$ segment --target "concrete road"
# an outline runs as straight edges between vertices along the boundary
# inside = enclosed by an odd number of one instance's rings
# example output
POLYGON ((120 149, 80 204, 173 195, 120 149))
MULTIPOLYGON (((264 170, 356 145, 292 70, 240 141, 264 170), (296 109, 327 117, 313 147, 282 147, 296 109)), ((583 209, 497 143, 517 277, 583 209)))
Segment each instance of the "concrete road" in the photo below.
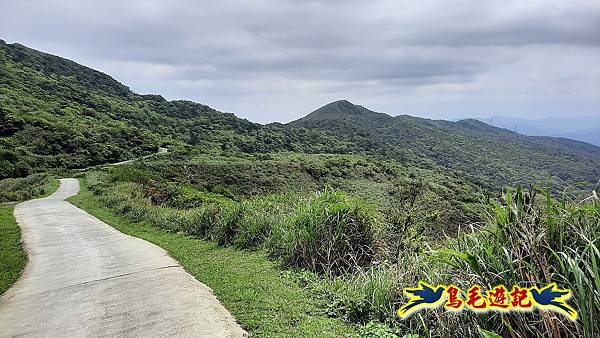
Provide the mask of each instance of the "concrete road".
POLYGON ((200 337, 239 337, 246 334, 235 320, 213 295, 210 289, 188 273, 162 249, 143 240, 125 235, 63 200, 78 193, 79 185, 76 179, 63 179, 58 191, 50 197, 21 203, 15 207, 15 215, 20 225, 29 261, 23 274, 14 286, 0 297, 0 336, 93 337, 154 337, 177 336, 200 337))

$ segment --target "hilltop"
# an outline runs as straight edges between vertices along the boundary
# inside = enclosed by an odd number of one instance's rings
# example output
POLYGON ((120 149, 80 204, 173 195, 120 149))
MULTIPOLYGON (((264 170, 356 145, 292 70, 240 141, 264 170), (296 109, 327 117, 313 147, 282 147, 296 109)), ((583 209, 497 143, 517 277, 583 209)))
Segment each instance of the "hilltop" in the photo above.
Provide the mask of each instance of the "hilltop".
POLYGON ((384 113, 378 113, 370 110, 362 106, 353 104, 346 100, 338 100, 325 105, 320 108, 297 120, 288 123, 288 125, 293 126, 310 127, 323 126, 333 122, 334 124, 343 121, 354 123, 366 123, 370 126, 388 123, 394 118, 384 113))
POLYGON ((495 127, 474 119, 466 119, 455 122, 442 120, 433 120, 405 115, 393 116, 372 111, 364 107, 341 100, 326 105, 295 121, 288 123, 289 127, 301 127, 319 130, 328 130, 344 141, 360 145, 364 151, 382 154, 403 161, 429 160, 440 166, 463 173, 479 183, 490 186, 501 185, 527 184, 531 182, 545 183, 549 181, 574 183, 580 181, 595 183, 600 176, 600 147, 583 142, 563 138, 526 136, 504 129, 495 127))
POLYGON ((138 95, 108 75, 66 59, 34 50, 18 44, 7 44, 0 40, 0 178, 21 176, 53 169, 79 168, 102 163, 119 161, 155 152, 160 145, 178 149, 191 148, 206 152, 272 153, 277 152, 361 154, 378 156, 404 164, 460 176, 476 184, 492 188, 508 185, 554 182, 561 185, 582 182, 584 187, 591 187, 600 176, 600 148, 586 143, 552 137, 528 137, 474 120, 464 120, 456 122, 431 120, 404 115, 392 117, 343 100, 330 103, 297 120, 285 125, 277 124, 262 125, 239 118, 230 113, 223 113, 205 105, 188 101, 167 101, 161 95, 138 95))

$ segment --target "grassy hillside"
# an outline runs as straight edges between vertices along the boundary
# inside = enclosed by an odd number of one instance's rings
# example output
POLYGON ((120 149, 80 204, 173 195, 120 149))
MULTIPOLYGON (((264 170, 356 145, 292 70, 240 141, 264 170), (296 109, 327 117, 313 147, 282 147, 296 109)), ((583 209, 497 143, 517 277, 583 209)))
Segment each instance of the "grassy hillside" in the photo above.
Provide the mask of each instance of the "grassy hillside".
POLYGON ((531 183, 546 184, 551 182, 558 186, 583 182, 584 186, 591 187, 600 177, 600 148, 583 142, 551 137, 528 137, 500 128, 493 127, 479 121, 470 119, 457 122, 424 119, 405 115, 395 117, 371 111, 361 106, 355 105, 347 101, 336 101, 325 106, 296 121, 289 123, 293 127, 303 127, 330 131, 346 142, 350 142, 371 153, 381 154, 400 161, 413 161, 417 158, 424 158, 430 160, 443 167, 458 171, 473 181, 489 186, 527 184, 531 183))
MULTIPOLYGON (((252 269, 245 261, 258 252, 270 258, 297 278, 309 302, 319 306, 311 314, 324 313, 358 327, 365 336, 398 337, 413 333, 426 337, 453 336, 478 337, 480 328, 506 336, 597 336, 600 306, 597 263, 600 257, 595 240, 599 236, 600 202, 595 191, 584 201, 556 200, 542 191, 508 191, 502 196, 483 196, 467 184, 449 179, 438 186, 436 172, 414 171, 394 163, 353 155, 313 155, 281 154, 272 158, 194 155, 176 160, 178 154, 170 154, 170 158, 150 159, 123 166, 87 172, 82 180, 94 195, 93 200, 130 221, 139 221, 172 234, 184 234, 213 242, 218 246, 248 251, 247 258, 240 254, 240 265, 252 269), (420 312, 406 320, 400 320, 395 313, 404 301, 403 288, 414 286, 421 279, 435 284, 456 283, 464 289, 475 283, 487 289, 499 284, 528 286, 555 282, 574 291, 571 303, 581 315, 577 322, 549 313, 503 315, 493 312, 475 315, 471 312, 449 313, 439 309, 420 312), (465 190, 462 195, 452 184, 457 184, 465 190), (364 187, 365 176, 374 186, 364 187)), ((295 296, 282 293, 280 297, 293 301, 295 296)), ((239 283, 234 275, 227 285, 239 283)), ((138 233, 146 230, 132 226, 131 230, 138 233)), ((192 259, 184 254, 181 259, 192 259)))
POLYGON ((296 150, 308 150, 315 144, 314 151, 320 151, 326 148, 318 144, 333 145, 335 141, 306 130, 284 132, 282 128, 267 128, 236 117, 232 114, 222 113, 204 105, 186 101, 167 101, 158 95, 138 95, 107 75, 65 59, 44 53, 16 44, 7 44, 0 40, 0 178, 20 176, 56 168, 79 168, 101 163, 121 161, 136 156, 155 152, 160 145, 176 146, 186 144, 206 149, 236 150, 248 152, 266 152, 281 149, 296 150))
POLYGON ((561 186, 582 182, 583 187, 590 188, 600 178, 600 147, 564 139, 541 137, 527 137, 472 120, 456 122, 436 121, 406 116, 390 117, 344 101, 334 102, 288 125, 274 124, 263 126, 215 110, 207 106, 187 101, 167 101, 158 95, 139 95, 105 74, 62 58, 44 53, 16 44, 7 44, 0 40, 0 178, 23 176, 52 169, 79 168, 102 163, 119 161, 154 152, 161 145, 176 149, 190 147, 210 152, 239 153, 271 153, 282 152, 356 154, 368 154, 429 170, 444 171, 451 175, 459 175, 477 184, 492 188, 508 185, 551 182, 561 186))

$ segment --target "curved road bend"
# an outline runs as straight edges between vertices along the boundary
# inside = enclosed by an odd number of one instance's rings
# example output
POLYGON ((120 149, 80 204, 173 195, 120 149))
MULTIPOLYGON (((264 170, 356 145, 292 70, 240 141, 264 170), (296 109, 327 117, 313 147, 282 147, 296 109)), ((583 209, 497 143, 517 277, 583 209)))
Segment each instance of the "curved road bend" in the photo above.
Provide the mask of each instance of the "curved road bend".
POLYGON ((246 334, 214 296, 209 288, 190 275, 162 249, 146 241, 125 235, 64 200, 78 193, 79 185, 76 179, 63 179, 58 191, 49 197, 25 202, 16 206, 15 215, 20 225, 29 261, 21 277, 13 287, 0 297, 0 336, 54 336, 58 337, 105 336, 151 337, 168 336, 213 337, 240 337, 246 334))

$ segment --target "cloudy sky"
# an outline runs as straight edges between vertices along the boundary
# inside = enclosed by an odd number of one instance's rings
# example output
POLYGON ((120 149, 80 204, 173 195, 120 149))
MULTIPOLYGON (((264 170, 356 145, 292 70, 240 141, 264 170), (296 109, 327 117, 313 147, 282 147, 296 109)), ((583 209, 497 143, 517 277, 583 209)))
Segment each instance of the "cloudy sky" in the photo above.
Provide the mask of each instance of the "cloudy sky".
POLYGON ((496 115, 537 118, 549 116, 600 115, 600 0, 434 1, 341 0, 163 1, 148 0, 56 1, 0 0, 0 38, 71 59, 109 74, 139 93, 158 93, 169 99, 186 99, 200 102, 257 122, 287 121, 300 117, 330 101, 344 98, 377 111, 447 119, 496 115))

